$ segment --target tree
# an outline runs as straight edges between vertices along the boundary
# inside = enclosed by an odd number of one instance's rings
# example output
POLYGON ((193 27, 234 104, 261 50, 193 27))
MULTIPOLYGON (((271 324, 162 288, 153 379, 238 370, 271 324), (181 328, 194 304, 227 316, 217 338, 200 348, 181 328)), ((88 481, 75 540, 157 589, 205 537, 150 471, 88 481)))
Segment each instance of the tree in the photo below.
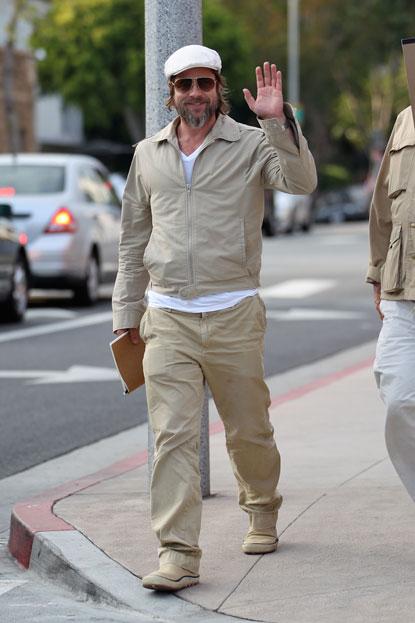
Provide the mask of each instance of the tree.
POLYGON ((144 2, 127 0, 73 0, 66 2, 51 0, 51 8, 46 16, 36 22, 32 45, 46 50, 46 57, 39 65, 39 79, 44 92, 58 91, 67 102, 78 105, 83 111, 87 133, 91 136, 136 140, 143 135, 143 116, 145 107, 144 86, 144 2))
POLYGON ((250 119, 252 115, 245 102, 242 92, 242 88, 252 84, 254 80, 253 46, 251 34, 238 14, 236 15, 218 0, 203 0, 203 40, 205 45, 219 51, 222 61, 223 73, 227 80, 233 116, 244 121, 250 119))
MULTIPOLYGON (((32 43, 36 47, 46 50, 46 58, 39 65, 39 75, 42 88, 45 92, 57 91, 62 94, 66 102, 78 105, 83 110, 88 137, 96 136, 135 141, 145 135, 143 125, 145 106, 144 0, 73 0, 66 2, 51 0, 51 9, 45 18, 37 21, 32 43)), ((219 49, 223 58, 225 71, 232 89, 231 94, 232 104, 237 108, 242 106, 241 90, 243 86, 250 57, 249 36, 232 13, 217 0, 205 0, 204 5, 204 35, 206 45, 219 49)))
POLYGON ((323 152, 332 156, 334 141, 346 141, 356 149, 368 153, 373 138, 388 134, 396 113, 408 103, 400 44, 400 39, 414 32, 415 24, 411 0, 395 0, 392 6, 382 0, 351 0, 346 3, 341 0, 302 0, 302 89, 318 141, 320 154, 323 159, 323 152))
MULTIPOLYGON (((357 153, 368 153, 373 138, 388 134, 396 113, 408 102, 400 45, 400 38, 415 34, 415 16, 413 12, 413 0, 395 0, 392 4, 381 0, 300 0, 301 78, 301 98, 305 113, 305 132, 309 138, 317 161, 321 163, 344 159, 347 150, 355 158, 357 153)), ((223 2, 243 24, 252 41, 253 64, 258 64, 265 60, 274 60, 282 71, 287 85, 287 0, 262 0, 256 4, 249 0, 223 0, 223 2)))
POLYGON ((32 7, 30 7, 28 0, 13 0, 11 7, 11 14, 5 28, 6 39, 4 48, 3 87, 5 106, 5 114, 9 148, 12 153, 16 153, 21 150, 21 139, 18 114, 14 91, 15 75, 15 45, 18 22, 23 18, 29 19, 34 17, 34 13, 32 7))

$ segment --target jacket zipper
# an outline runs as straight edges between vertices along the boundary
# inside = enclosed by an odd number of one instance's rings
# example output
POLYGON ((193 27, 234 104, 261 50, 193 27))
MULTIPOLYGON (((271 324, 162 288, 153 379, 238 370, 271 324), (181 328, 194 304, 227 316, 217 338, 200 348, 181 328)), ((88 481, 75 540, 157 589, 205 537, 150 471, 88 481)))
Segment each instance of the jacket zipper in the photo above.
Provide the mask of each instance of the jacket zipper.
POLYGON ((188 255, 188 271, 189 285, 193 285, 194 281, 193 258, 193 231, 192 233, 193 223, 191 205, 191 185, 186 183, 186 199, 187 221, 187 227, 188 231, 187 233, 188 255))
MULTIPOLYGON (((182 161, 183 174, 186 190, 186 205, 187 217, 188 237, 187 241, 188 245, 188 266, 189 286, 196 286, 196 279, 193 255, 193 220, 191 204, 191 192, 192 188, 191 185, 186 182, 185 171, 184 166, 182 161)), ((196 167, 200 156, 207 146, 215 141, 211 140, 210 139, 199 153, 195 161, 192 173, 192 182, 193 180, 196 167)), ((179 157, 181 161, 180 152, 179 157)))

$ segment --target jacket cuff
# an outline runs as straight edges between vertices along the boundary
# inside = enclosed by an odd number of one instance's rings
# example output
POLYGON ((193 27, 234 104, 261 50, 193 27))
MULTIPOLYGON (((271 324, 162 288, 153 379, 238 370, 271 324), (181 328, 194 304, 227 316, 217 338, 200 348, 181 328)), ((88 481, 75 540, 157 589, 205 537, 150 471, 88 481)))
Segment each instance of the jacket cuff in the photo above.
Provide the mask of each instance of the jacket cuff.
POLYGON ((266 134, 271 144, 278 146, 291 147, 292 150, 297 152, 299 147, 299 129, 297 120, 295 118, 293 109, 290 104, 285 102, 283 106, 283 111, 294 136, 295 145, 293 142, 291 134, 288 129, 283 129, 276 118, 264 119, 257 118, 259 124, 266 134))
POLYGON ((376 283, 380 283, 381 281, 381 267, 379 267, 369 266, 366 276, 366 282, 371 284, 376 283))
POLYGON ((119 329, 139 328, 141 320, 147 308, 146 300, 144 299, 137 304, 136 304, 131 308, 125 307, 117 310, 113 307, 113 332, 119 329))

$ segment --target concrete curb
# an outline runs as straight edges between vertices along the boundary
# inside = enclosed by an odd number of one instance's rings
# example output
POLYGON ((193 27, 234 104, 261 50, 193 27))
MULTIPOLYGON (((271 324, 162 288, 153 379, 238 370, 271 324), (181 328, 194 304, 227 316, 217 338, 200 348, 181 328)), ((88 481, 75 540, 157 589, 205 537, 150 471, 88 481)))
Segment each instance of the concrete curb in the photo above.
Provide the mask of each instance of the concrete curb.
POLYGON ((177 595, 149 591, 143 588, 137 577, 114 561, 76 530, 68 532, 40 532, 36 534, 33 543, 30 569, 43 577, 57 581, 75 593, 86 595, 92 600, 112 606, 128 608, 145 617, 146 622, 150 619, 163 622, 178 622, 223 623, 228 620, 237 623, 244 623, 248 620, 210 611, 182 599, 177 595))
MULTIPOLYGON (((165 621, 167 606, 169 620, 198 620, 215 623, 226 620, 243 621, 237 618, 212 612, 172 595, 161 595, 143 589, 132 573, 111 559, 70 524, 55 515, 53 511, 54 505, 64 498, 102 482, 121 475, 147 463, 147 450, 117 462, 93 474, 49 490, 33 498, 15 505, 12 511, 10 526, 9 551, 25 568, 29 567, 45 577, 57 579, 72 590, 108 604, 125 606, 165 621)), ((372 365, 373 356, 345 367, 343 359, 342 369, 327 374, 328 367, 323 365, 324 375, 275 396, 272 400, 271 409, 334 383, 372 365)), ((210 426, 210 435, 223 431, 222 421, 215 421, 210 426)))
POLYGON ((11 516, 9 544, 9 551, 20 564, 26 568, 30 565, 33 541, 35 534, 43 532, 76 530, 73 526, 56 516, 53 512, 54 505, 62 499, 82 490, 86 489, 98 483, 125 473, 143 465, 147 462, 147 451, 143 451, 111 465, 88 476, 49 490, 26 501, 16 504, 13 508, 11 516))

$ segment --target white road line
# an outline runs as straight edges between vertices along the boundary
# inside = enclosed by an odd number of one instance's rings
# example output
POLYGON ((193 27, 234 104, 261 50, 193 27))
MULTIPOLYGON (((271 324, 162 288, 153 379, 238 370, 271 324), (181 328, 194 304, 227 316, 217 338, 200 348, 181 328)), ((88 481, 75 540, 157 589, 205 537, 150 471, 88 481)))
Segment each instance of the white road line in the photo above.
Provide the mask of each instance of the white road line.
POLYGON ((92 366, 75 365, 65 370, 60 371, 52 370, 0 370, 0 379, 34 379, 28 384, 45 384, 68 383, 73 383, 97 381, 108 381, 119 380, 118 372, 112 368, 107 368, 92 366))
POLYGON ((76 319, 52 323, 42 326, 12 331, 0 335, 0 343, 3 342, 13 341, 41 335, 45 335, 58 332, 75 329, 88 326, 95 325, 110 321, 112 317, 112 312, 110 311, 98 313, 84 316, 76 319))
POLYGON ((267 318, 269 319, 283 321, 303 321, 326 320, 339 320, 343 319, 348 320, 359 319, 365 317, 365 315, 359 312, 335 310, 326 310, 306 308, 292 308, 288 310, 267 310, 267 318))
POLYGON ((263 288, 260 291, 261 296, 265 298, 304 298, 325 290, 332 288, 336 285, 336 281, 329 279, 292 279, 269 287, 263 288))
POLYGON ((0 595, 4 594, 9 591, 17 587, 27 583, 27 580, 0 580, 0 595))
POLYGON ((51 308, 41 308, 39 309, 28 309, 26 313, 26 319, 30 320, 40 318, 62 318, 66 319, 78 317, 78 313, 65 309, 51 308))
POLYGON ((110 368, 106 368, 100 367, 75 365, 64 371, 53 372, 52 374, 42 374, 42 376, 38 375, 39 378, 29 382, 29 384, 45 384, 68 383, 113 381, 115 380, 119 381, 120 377, 116 369, 110 368))

